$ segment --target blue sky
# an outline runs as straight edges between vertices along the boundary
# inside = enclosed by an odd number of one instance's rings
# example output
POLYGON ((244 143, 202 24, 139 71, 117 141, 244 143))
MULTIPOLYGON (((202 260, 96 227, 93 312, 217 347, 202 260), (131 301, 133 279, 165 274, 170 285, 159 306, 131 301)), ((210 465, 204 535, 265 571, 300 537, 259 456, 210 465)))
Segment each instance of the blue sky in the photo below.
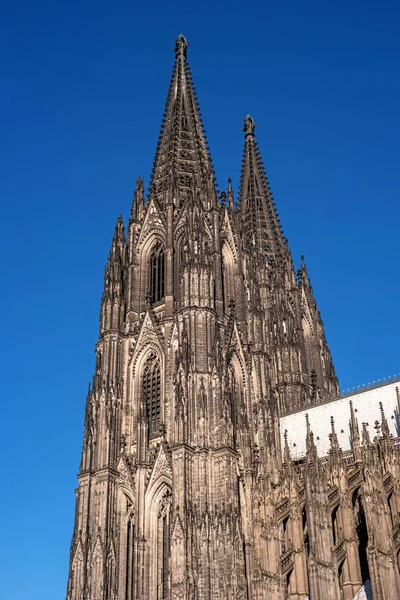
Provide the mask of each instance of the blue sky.
POLYGON ((74 496, 81 444, 85 393, 93 371, 103 271, 117 215, 128 217, 135 180, 140 174, 148 183, 173 60, 172 48, 180 32, 190 40, 189 57, 221 190, 230 176, 237 189, 243 143, 242 120, 249 111, 257 123, 256 133, 284 228, 297 264, 304 253, 325 326, 342 389, 400 373, 399 250, 400 43, 398 33, 400 10, 398 2, 297 2, 200 2, 195 10, 187 3, 162 3, 157 0, 139 7, 135 2, 3 3, 0 23, 1 75, 0 115, 2 290, 0 299, 3 318, 1 477, 4 491, 1 497, 0 597, 9 600, 53 600, 64 597, 73 522, 74 496))

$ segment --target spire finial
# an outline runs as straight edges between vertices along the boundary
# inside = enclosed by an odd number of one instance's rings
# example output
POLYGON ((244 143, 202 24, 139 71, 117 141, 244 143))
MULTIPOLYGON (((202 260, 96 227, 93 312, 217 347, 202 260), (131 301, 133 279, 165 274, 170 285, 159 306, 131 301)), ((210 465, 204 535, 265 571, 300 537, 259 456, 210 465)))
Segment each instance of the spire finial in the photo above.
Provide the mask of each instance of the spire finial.
POLYGON ((252 117, 248 114, 244 120, 244 123, 243 132, 245 132, 247 138, 248 135, 254 136, 254 130, 256 126, 256 124, 252 117))
POLYGON ((186 57, 187 49, 189 45, 189 44, 186 39, 182 34, 180 34, 177 39, 175 43, 175 46, 174 51, 177 56, 181 56, 186 57))

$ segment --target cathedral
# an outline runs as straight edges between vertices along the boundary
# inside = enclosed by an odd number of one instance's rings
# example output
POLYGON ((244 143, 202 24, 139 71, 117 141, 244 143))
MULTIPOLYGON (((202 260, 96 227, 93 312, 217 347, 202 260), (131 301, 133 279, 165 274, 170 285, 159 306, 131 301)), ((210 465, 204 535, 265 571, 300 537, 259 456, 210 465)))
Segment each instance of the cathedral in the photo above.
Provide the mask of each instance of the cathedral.
POLYGON ((66 600, 394 600, 400 598, 400 393, 394 380, 342 396, 304 258, 296 271, 287 241, 284 237, 255 134, 256 123, 250 115, 245 118, 240 188, 236 199, 229 179, 226 191, 217 192, 214 172, 187 59, 188 42, 181 34, 175 42, 175 58, 148 193, 145 197, 143 178, 138 177, 127 228, 118 216, 105 273, 94 375, 86 399, 83 442, 66 600))

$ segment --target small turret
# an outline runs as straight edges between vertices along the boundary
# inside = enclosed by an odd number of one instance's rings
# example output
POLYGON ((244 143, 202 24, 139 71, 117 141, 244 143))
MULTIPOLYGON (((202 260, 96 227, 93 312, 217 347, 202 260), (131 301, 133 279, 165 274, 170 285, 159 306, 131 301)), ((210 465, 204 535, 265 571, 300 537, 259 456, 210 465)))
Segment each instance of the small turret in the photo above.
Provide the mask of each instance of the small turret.
POLYGON ((109 329, 119 329, 123 326, 124 310, 124 295, 125 291, 124 287, 125 279, 126 253, 126 243, 123 220, 120 214, 115 227, 111 248, 104 275, 104 289, 101 304, 100 329, 101 333, 109 329))
POLYGON ((133 198, 131 210, 131 220, 138 221, 142 221, 144 214, 145 203, 144 200, 144 183, 143 178, 139 177, 136 181, 136 186, 133 198))

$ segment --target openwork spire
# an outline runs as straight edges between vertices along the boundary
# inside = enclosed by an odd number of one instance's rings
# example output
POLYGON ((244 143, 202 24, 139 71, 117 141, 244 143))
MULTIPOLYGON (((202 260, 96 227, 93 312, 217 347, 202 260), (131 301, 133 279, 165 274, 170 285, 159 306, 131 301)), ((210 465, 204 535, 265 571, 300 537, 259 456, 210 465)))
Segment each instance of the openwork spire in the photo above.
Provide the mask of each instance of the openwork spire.
POLYGON ((165 202, 166 192, 174 194, 174 202, 177 206, 182 205, 188 196, 191 188, 196 187, 205 191, 214 186, 214 173, 194 89, 189 66, 186 57, 189 44, 182 34, 177 39, 175 45, 175 61, 167 98, 151 179, 150 194, 156 197, 161 205, 165 202))
POLYGON ((268 180, 263 165, 254 133, 256 124, 251 116, 247 115, 244 121, 245 142, 240 184, 239 208, 242 214, 245 246, 248 251, 255 251, 267 257, 278 256, 283 245, 283 239, 278 216, 269 187, 268 180))

